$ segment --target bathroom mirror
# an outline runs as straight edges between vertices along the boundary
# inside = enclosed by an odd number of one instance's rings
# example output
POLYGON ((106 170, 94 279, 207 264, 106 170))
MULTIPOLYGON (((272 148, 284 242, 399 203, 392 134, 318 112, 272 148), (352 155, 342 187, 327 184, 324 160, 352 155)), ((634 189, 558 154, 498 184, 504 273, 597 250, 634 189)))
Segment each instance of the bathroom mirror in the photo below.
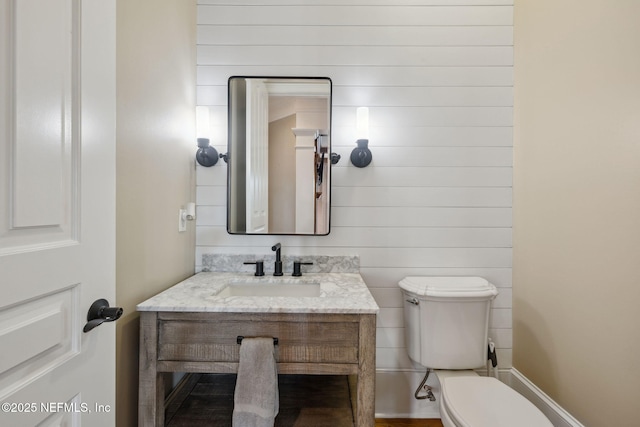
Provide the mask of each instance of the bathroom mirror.
POLYGON ((234 76, 228 79, 228 162, 227 231, 231 234, 260 234, 327 235, 330 229, 331 147, 331 104, 332 84, 330 78, 260 77, 234 76))

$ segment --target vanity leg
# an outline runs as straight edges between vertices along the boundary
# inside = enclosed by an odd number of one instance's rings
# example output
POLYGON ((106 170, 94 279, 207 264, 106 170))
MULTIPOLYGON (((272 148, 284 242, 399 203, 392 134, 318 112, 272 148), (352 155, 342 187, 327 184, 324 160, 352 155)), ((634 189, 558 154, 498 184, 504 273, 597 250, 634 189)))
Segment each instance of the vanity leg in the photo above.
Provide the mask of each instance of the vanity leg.
POLYGON ((358 427, 373 427, 375 423, 375 380, 376 326, 376 315, 360 315, 359 340, 359 361, 357 385, 357 396, 356 421, 355 425, 358 427))
POLYGON ((142 312, 140 318, 139 388, 138 419, 138 426, 143 427, 164 426, 164 374, 157 372, 157 312, 142 312))

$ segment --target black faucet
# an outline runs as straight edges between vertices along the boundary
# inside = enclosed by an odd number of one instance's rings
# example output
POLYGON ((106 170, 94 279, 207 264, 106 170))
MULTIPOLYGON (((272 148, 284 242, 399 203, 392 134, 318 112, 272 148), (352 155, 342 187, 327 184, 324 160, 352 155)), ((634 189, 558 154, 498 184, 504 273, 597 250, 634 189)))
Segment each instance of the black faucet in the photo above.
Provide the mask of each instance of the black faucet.
POLYGON ((283 274, 282 268, 281 251, 281 244, 279 243, 274 244, 271 249, 276 252, 276 257, 274 267, 274 276, 282 276, 283 274))
POLYGON ((292 276, 297 277, 298 277, 302 276, 301 267, 301 265, 311 265, 314 263, 312 262, 308 262, 294 261, 293 266, 293 271, 292 276))
POLYGON ((256 261, 254 262, 244 262, 244 264, 255 264, 256 266, 255 276, 264 276, 264 265, 263 261, 256 261))

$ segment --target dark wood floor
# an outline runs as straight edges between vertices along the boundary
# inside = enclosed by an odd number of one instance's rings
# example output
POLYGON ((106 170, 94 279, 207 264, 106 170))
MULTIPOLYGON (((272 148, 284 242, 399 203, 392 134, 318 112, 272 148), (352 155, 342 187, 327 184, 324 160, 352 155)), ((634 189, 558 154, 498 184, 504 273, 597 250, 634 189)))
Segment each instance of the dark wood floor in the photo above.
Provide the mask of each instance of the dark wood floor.
POLYGON ((444 427, 440 419, 376 419, 375 427, 444 427))
MULTIPOLYGON (((275 422, 275 427, 353 427, 353 417, 347 376, 280 375, 279 380, 279 392, 280 410, 275 422)), ((166 427, 231 426, 233 406, 233 394, 235 386, 235 375, 223 375, 206 374, 190 376, 182 385, 171 400, 166 412, 166 427)), ((375 427, 443 427, 439 420, 391 419, 377 419, 375 427)))

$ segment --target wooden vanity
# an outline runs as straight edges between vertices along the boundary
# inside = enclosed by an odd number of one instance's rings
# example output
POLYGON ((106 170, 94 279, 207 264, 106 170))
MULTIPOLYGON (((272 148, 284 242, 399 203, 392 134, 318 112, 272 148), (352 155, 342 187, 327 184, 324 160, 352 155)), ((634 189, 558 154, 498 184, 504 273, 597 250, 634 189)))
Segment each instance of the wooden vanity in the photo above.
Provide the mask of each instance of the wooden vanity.
MULTIPOLYGON (((238 336, 250 337, 263 336, 278 338, 276 353, 279 374, 350 375, 357 379, 354 416, 356 427, 374 426, 375 374, 375 332, 377 307, 364 283, 357 283, 360 276, 335 278, 324 295, 314 304, 315 298, 262 298, 253 300, 238 298, 215 298, 216 294, 226 279, 219 274, 208 278, 212 286, 202 286, 203 277, 184 282, 139 305, 137 310, 141 311, 140 348, 139 426, 164 426, 165 373, 176 372, 207 373, 237 373, 239 353, 238 336), (179 300, 170 305, 173 296, 178 298, 189 290, 190 304, 179 300), (354 308, 350 308, 346 298, 353 298, 354 308), (234 308, 234 304, 242 305, 242 309, 234 308)), ((325 274, 320 280, 328 280, 325 274)))

